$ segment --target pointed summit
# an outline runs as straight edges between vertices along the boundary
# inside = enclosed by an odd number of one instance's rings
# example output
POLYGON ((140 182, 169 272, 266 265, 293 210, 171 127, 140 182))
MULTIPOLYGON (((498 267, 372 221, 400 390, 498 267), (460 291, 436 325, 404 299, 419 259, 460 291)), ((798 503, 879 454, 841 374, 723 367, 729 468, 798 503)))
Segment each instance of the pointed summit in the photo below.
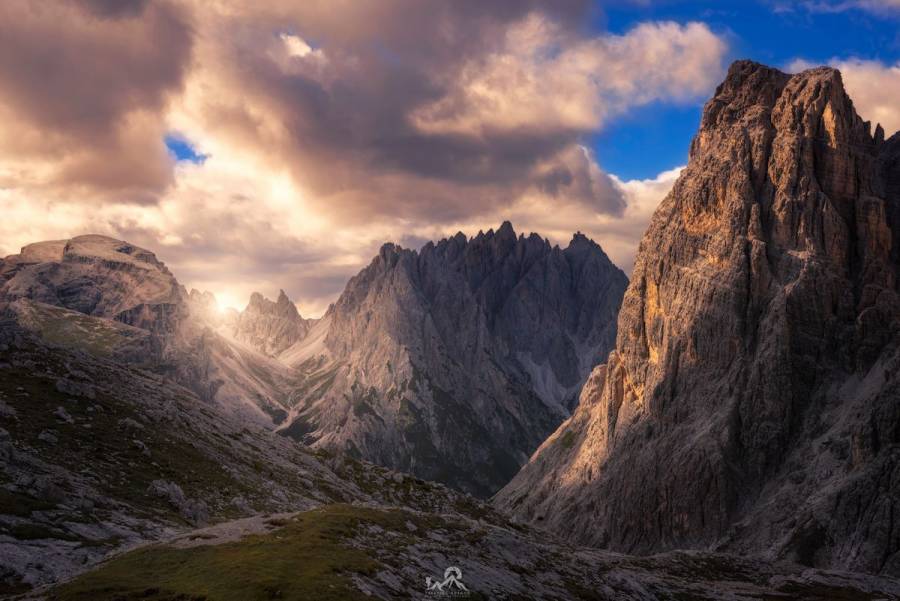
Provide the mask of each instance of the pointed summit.
POLYGON ((255 310, 261 310, 265 307, 267 302, 272 302, 267 300, 261 293, 254 291, 251 295, 247 306, 244 310, 250 310, 251 308, 255 310))
POLYGON ((573 236, 569 244, 569 247, 574 247, 596 245, 596 243, 581 232, 577 231, 573 236))
POLYGON ((302 318, 295 304, 287 295, 283 290, 279 290, 279 294, 276 303, 275 302, 277 312, 281 317, 292 320, 302 318))
POLYGON ((275 356, 302 339, 310 329, 310 323, 301 317, 296 307, 283 290, 279 290, 277 302, 271 301, 258 292, 253 292, 246 308, 239 316, 233 327, 233 334, 236 339, 246 342, 264 354, 275 356))
POLYGON ((515 240, 516 234, 512 225, 510 221, 504 221, 499 228, 496 233, 496 238, 504 240, 515 240))

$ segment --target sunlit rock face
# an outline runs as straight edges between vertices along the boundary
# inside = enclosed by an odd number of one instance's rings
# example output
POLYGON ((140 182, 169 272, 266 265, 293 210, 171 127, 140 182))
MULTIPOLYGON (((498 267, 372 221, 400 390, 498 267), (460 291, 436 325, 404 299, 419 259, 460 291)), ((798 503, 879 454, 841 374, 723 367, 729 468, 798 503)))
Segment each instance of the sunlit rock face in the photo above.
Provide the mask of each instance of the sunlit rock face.
POLYGON ((291 400, 294 406, 284 433, 318 447, 343 449, 368 460, 482 495, 491 494, 511 478, 543 439, 565 418, 592 366, 604 360, 615 339, 615 316, 628 281, 597 244, 578 234, 565 249, 553 246, 537 235, 517 236, 509 223, 468 240, 462 233, 415 251, 386 244, 368 267, 351 279, 341 297, 300 343, 282 353, 279 358, 298 369, 291 400))
POLYGON ((168 269, 150 252, 121 241, 98 235, 86 235, 63 241, 40 242, 24 247, 21 253, 4 259, 0 271, 3 297, 8 300, 24 298, 50 305, 61 307, 88 315, 110 319, 156 333, 171 333, 177 325, 186 295, 168 269))
POLYGON ((262 353, 271 356, 276 356, 305 337, 314 321, 303 319, 294 304, 282 290, 279 294, 277 301, 273 302, 256 291, 252 294, 248 305, 240 314, 233 327, 234 337, 247 343, 262 353))
POLYGON ((189 307, 192 315, 213 325, 218 326, 222 324, 226 315, 220 308, 214 294, 208 291, 200 291, 196 289, 191 289, 188 298, 189 307))
POLYGON ((635 270, 619 316, 617 344, 606 365, 594 371, 573 417, 546 441, 516 478, 497 495, 496 503, 521 518, 586 543, 639 553, 682 547, 709 548, 787 558, 811 565, 900 574, 900 470, 900 304, 897 293, 900 246, 900 135, 886 141, 857 115, 837 71, 823 67, 792 76, 751 62, 737 62, 705 108, 700 130, 692 145, 689 165, 656 213, 641 244, 635 270))

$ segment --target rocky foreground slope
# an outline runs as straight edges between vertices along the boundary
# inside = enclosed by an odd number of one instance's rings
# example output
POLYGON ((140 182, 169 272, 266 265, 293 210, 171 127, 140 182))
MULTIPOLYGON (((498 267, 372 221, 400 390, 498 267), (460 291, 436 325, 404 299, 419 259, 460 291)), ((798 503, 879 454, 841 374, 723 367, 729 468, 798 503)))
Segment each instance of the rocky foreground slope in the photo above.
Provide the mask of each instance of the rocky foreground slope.
POLYGON ((278 357, 298 370, 290 402, 293 408, 282 432, 317 448, 346 450, 357 457, 481 495, 490 495, 508 481, 538 445, 567 415, 590 369, 605 358, 615 338, 614 320, 628 280, 597 245, 579 233, 564 250, 537 236, 517 236, 508 223, 468 240, 463 234, 424 246, 419 252, 387 244, 367 268, 351 279, 342 295, 305 339, 278 357))
POLYGON ((213 521, 264 511, 307 508, 326 500, 359 498, 360 493, 340 479, 309 452, 266 431, 222 415, 188 390, 161 376, 82 353, 53 347, 6 321, 0 331, 0 593, 26 590, 31 586, 53 582, 83 570, 112 551, 213 521))
POLYGON ((271 513, 294 512, 336 502, 396 504, 419 511, 460 512, 478 507, 471 499, 438 485, 414 484, 411 478, 376 467, 318 453, 201 400, 190 390, 152 372, 49 343, 10 320, 0 321, 0 596, 65 579, 88 568, 111 553, 214 523, 271 513))
POLYGON ((189 390, 151 372, 50 344, 14 323, 0 322, 0 598, 100 601, 198 599, 209 601, 429 598, 425 578, 441 583, 454 565, 472 598, 611 599, 900 599, 900 585, 892 581, 848 574, 805 571, 793 565, 744 560, 722 555, 677 553, 648 558, 634 558, 562 544, 551 536, 516 524, 477 500, 444 487, 341 456, 317 452, 203 402, 189 390))
POLYGON ((656 213, 641 244, 635 270, 619 316, 617 345, 607 364, 594 371, 573 417, 542 445, 529 464, 497 496, 498 507, 580 542, 638 554, 676 548, 707 548, 795 560, 807 565, 900 575, 900 327, 897 274, 900 269, 900 135, 887 140, 857 115, 837 71, 823 67, 792 76, 751 62, 737 62, 705 108, 701 128, 692 145, 690 163, 656 213))

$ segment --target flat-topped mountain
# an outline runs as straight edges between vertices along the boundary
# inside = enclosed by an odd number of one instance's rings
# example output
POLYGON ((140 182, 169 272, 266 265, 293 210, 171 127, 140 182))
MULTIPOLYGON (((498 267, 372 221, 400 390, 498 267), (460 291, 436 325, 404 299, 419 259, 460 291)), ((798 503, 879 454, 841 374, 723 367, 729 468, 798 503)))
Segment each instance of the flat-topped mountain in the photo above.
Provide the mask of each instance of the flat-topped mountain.
POLYGON ((280 355, 301 373, 291 397, 292 411, 284 433, 318 447, 343 449, 368 460, 484 495, 494 492, 514 474, 532 451, 567 415, 589 370, 606 357, 615 337, 614 321, 627 281, 598 245, 579 234, 562 250, 536 235, 517 236, 508 222, 468 240, 463 234, 424 246, 419 253, 387 243, 369 266, 351 279, 340 298, 304 340, 280 355))
POLYGON ((594 371, 573 416, 536 451, 529 464, 496 496, 498 506, 574 540, 624 551, 642 553, 677 548, 707 548, 791 559, 814 566, 900 574, 900 493, 900 298, 900 202, 899 135, 889 139, 858 116, 836 69, 818 68, 792 76, 751 62, 737 62, 705 108, 700 130, 692 144, 689 164, 657 210, 644 237, 619 319, 617 343, 606 364, 594 371))
POLYGON ((75 311, 88 315, 110 319, 156 333, 170 332, 174 330, 184 299, 184 292, 168 269, 150 252, 124 242, 100 235, 85 235, 68 240, 41 242, 25 246, 19 254, 8 257, 0 263, 0 292, 5 300, 26 299, 75 311))

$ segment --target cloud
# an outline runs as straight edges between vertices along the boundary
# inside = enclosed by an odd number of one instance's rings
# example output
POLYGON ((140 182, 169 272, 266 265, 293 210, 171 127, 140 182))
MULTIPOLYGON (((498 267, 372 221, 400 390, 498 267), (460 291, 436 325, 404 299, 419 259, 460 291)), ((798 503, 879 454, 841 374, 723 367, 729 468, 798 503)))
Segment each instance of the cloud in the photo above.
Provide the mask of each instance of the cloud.
MULTIPOLYGON (((900 97, 900 62, 893 65, 886 64, 879 61, 850 58, 846 59, 833 58, 827 64, 840 70, 848 93, 861 117, 871 121, 874 125, 880 123, 884 129, 887 138, 900 130, 900 106, 896 99, 900 97)), ((798 72, 817 65, 809 61, 799 59, 792 62, 787 69, 792 72, 798 72)))
POLYGON ((647 182, 623 182, 603 170, 583 143, 615 118, 650 102, 693 103, 707 97, 722 76, 727 45, 703 23, 646 22, 620 34, 589 31, 594 3, 584 0, 502 2, 417 0, 318 0, 239 3, 224 0, 28 2, 11 0, 0 5, 0 207, 7 218, 0 224, 0 252, 12 253, 28 242, 95 231, 124 238, 156 251, 184 283, 240 300, 256 289, 271 296, 283 287, 307 315, 321 313, 351 275, 367 262, 385 240, 414 242, 496 226, 503 218, 564 244, 576 229, 591 234, 627 268, 653 205, 671 184, 668 174, 647 182), (204 161, 176 161, 164 141, 178 140, 204 161))
POLYGON ((862 10, 884 16, 900 14, 900 0, 808 0, 803 2, 786 2, 780 1, 772 2, 774 10, 781 13, 792 12, 799 8, 812 13, 841 13, 853 10, 862 10))
POLYGON ((210 291, 241 308, 252 292, 258 290, 272 297, 283 287, 305 315, 320 315, 339 293, 348 278, 373 256, 384 239, 393 232, 376 229, 362 236, 360 231, 330 231, 323 223, 308 217, 289 177, 246 162, 215 155, 202 164, 183 162, 176 167, 175 183, 162 200, 153 204, 105 203, 102 210, 86 211, 84 205, 61 196, 47 195, 37 199, 15 189, 0 190, 0 203, 7 218, 0 222, 0 235, 5 253, 16 252, 18 248, 36 240, 69 238, 89 231, 121 238, 154 251, 184 285, 210 291))
MULTIPOLYGON (((660 99, 676 102, 694 101, 708 94, 720 77, 726 45, 703 24, 645 23, 622 35, 589 36, 556 12, 513 9, 476 9, 473 3, 437 3, 426 17, 417 3, 402 3, 405 26, 396 39, 387 37, 398 25, 381 10, 364 3, 363 13, 338 24, 312 14, 305 8, 272 13, 216 12, 202 19, 213 31, 198 48, 202 67, 188 85, 183 113, 188 133, 268 154, 273 165, 287 168, 320 209, 345 222, 402 215, 403 219, 457 219, 504 204, 545 183, 549 163, 565 163, 583 138, 628 109, 660 99), (360 18, 387 28, 381 37, 360 25, 360 18), (210 95, 208 89, 241 89, 240 95, 210 95)), ((558 193, 582 194, 588 190, 576 178, 557 179, 558 193), (577 184, 567 191, 567 180, 577 184)), ((620 199, 598 196, 590 202, 597 210, 621 211, 620 199)))
POLYGON ((564 43, 568 35, 556 24, 534 14, 509 28, 502 48, 463 66, 450 88, 452 92, 413 113, 414 122, 422 131, 477 136, 535 128, 563 131, 583 131, 596 129, 627 109, 661 99, 672 102, 693 100, 709 92, 711 74, 719 75, 726 47, 724 43, 703 24, 642 23, 623 35, 607 35, 574 40, 564 43))
POLYGON ((185 12, 171 3, 81 1, 73 3, 9 0, 0 4, 0 177, 13 175, 16 180, 33 179, 40 187, 69 186, 81 197, 94 190, 111 191, 121 197, 145 201, 171 184, 171 164, 162 141, 161 117, 170 95, 180 89, 191 50, 191 33, 185 12))

